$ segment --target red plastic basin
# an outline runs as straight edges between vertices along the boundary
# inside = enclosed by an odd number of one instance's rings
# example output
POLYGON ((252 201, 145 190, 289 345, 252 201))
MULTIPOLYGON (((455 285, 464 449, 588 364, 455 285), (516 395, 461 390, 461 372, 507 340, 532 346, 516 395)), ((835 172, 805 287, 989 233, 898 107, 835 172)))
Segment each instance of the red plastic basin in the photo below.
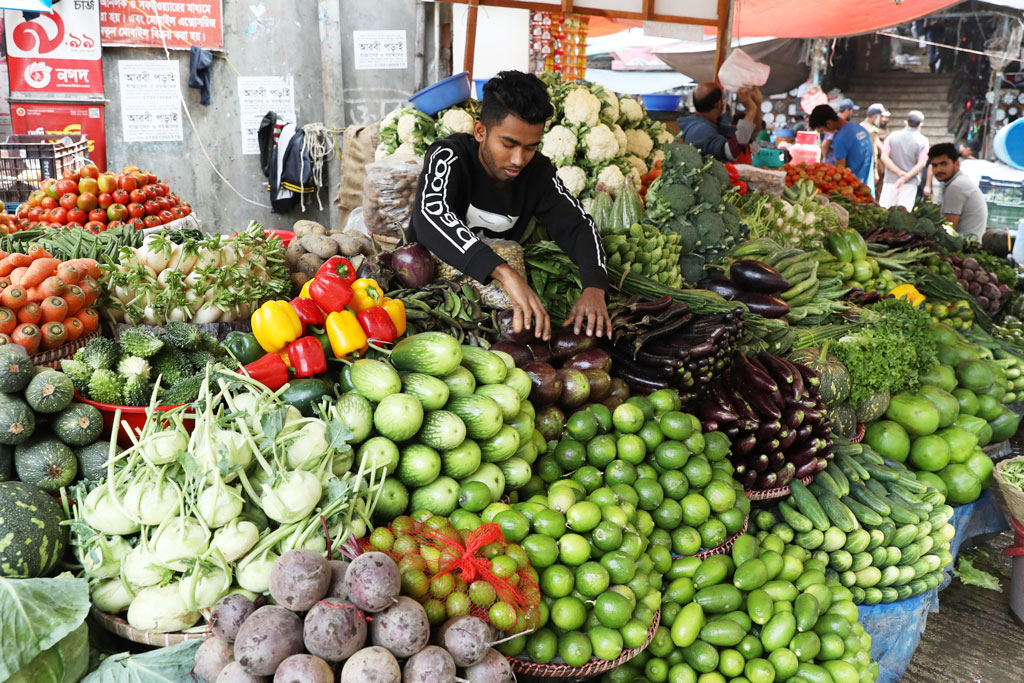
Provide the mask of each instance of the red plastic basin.
MULTIPOLYGON (((144 427, 147 417, 148 407, 122 406, 98 402, 85 398, 75 391, 74 396, 77 401, 95 407, 100 411, 103 421, 103 437, 109 439, 114 428, 115 414, 119 408, 121 412, 120 428, 117 440, 120 447, 126 448, 132 446, 132 441, 129 435, 128 429, 132 429, 131 436, 137 436, 144 427)), ((191 433, 194 427, 194 417, 186 417, 183 421, 183 425, 187 432, 191 433)), ((154 409, 159 412, 166 412, 180 406, 158 406, 154 409)))

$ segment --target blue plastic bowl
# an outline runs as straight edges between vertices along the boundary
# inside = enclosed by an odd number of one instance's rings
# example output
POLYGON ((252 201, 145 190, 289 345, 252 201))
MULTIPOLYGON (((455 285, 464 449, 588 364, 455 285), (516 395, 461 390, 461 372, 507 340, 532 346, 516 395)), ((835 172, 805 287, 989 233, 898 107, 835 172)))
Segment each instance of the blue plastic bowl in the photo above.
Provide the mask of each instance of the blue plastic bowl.
POLYGON ((681 95, 665 94, 647 94, 642 96, 645 107, 649 110, 654 111, 674 111, 679 108, 681 101, 681 95))
POLYGON ((795 138, 795 131, 792 129, 776 129, 774 132, 776 139, 791 139, 795 138))
POLYGON ((482 100, 484 95, 484 87, 490 79, 488 78, 486 79, 472 79, 475 86, 476 97, 478 100, 482 100))
POLYGON ((418 109, 428 115, 432 116, 443 110, 458 104, 470 98, 470 85, 469 72, 465 71, 444 79, 410 96, 409 101, 418 109))

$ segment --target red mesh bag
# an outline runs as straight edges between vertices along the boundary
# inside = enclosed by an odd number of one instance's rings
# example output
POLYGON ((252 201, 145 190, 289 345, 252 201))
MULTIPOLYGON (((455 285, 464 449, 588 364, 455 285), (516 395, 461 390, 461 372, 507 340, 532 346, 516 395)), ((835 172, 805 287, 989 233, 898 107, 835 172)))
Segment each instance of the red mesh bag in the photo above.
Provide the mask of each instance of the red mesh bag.
POLYGON ((483 524, 473 531, 465 532, 454 529, 447 518, 433 517, 422 523, 405 516, 394 519, 390 527, 380 527, 359 543, 364 550, 376 550, 390 555, 397 562, 402 578, 402 593, 423 603, 432 624, 439 624, 452 617, 468 614, 481 618, 499 630, 514 634, 535 628, 540 596, 536 573, 530 566, 525 550, 517 544, 507 542, 497 524, 483 524))

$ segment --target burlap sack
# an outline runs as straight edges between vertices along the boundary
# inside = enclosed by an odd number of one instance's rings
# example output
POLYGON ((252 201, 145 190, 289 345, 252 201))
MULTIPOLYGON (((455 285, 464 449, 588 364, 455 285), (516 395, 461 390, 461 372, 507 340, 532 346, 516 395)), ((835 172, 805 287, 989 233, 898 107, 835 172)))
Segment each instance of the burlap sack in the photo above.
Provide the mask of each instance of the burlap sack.
POLYGON ((375 150, 379 142, 379 122, 364 126, 349 126, 344 131, 342 141, 340 182, 334 203, 338 211, 338 226, 344 226, 352 210, 362 205, 363 199, 363 188, 365 177, 365 165, 374 161, 375 150))

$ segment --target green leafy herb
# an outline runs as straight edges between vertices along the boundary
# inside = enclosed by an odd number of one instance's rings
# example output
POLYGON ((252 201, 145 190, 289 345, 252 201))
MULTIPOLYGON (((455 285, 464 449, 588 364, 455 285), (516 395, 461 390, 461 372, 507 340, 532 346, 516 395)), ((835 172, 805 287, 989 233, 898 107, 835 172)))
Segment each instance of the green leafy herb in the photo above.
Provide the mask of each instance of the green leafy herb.
POLYGON ((957 567, 954 571, 954 575, 959 578, 964 584, 977 586, 995 591, 1002 592, 1001 585, 996 577, 985 571, 974 567, 973 563, 974 559, 965 555, 960 555, 957 567))

